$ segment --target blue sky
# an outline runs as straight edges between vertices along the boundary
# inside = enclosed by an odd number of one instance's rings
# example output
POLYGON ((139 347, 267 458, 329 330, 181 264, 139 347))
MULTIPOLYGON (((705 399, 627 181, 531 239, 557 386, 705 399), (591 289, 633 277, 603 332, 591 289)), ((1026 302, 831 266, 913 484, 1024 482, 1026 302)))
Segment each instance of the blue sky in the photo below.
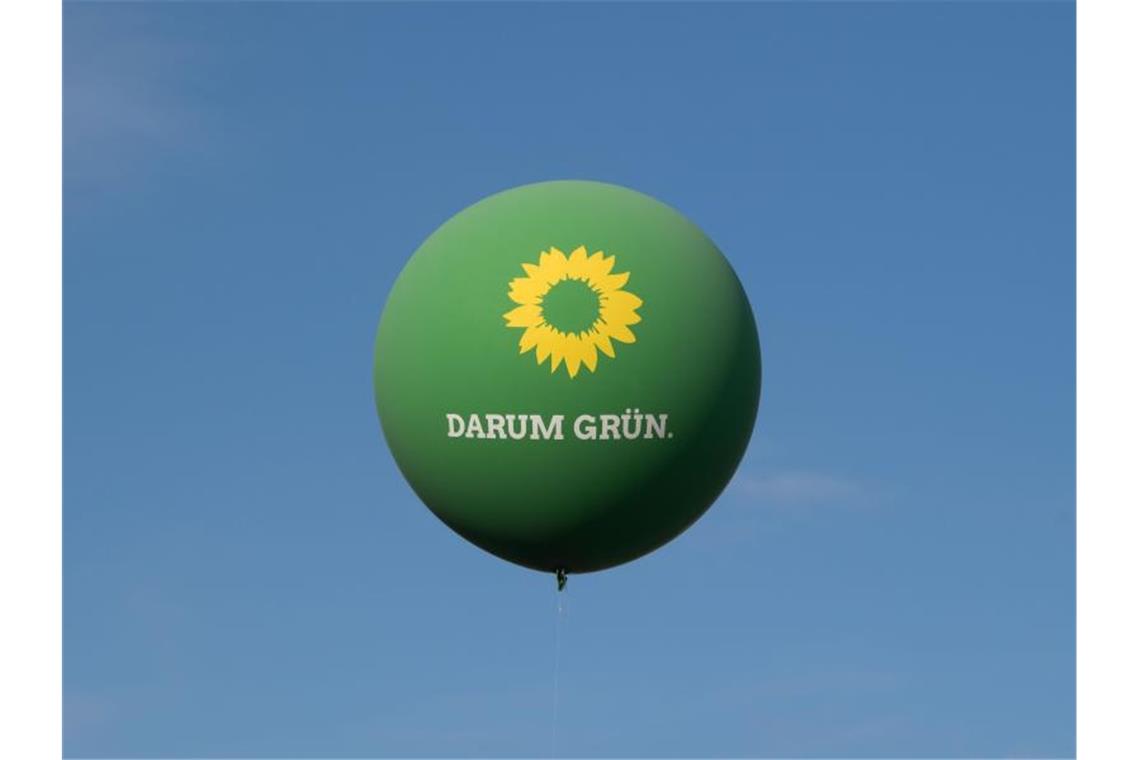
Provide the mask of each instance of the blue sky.
POLYGON ((408 256, 439 223, 484 195, 530 181, 574 177, 617 182, 661 198, 704 227, 737 269, 756 311, 766 366, 755 438, 732 486, 688 533, 644 560, 570 581, 562 632, 556 753, 577 756, 1054 756, 1074 753, 1074 6, 1067 3, 537 4, 69 4, 65 10, 65 653, 65 752, 70 756, 544 756, 552 750, 555 608, 554 580, 489 557, 451 533, 414 499, 386 450, 372 405, 372 336, 387 292, 408 256))

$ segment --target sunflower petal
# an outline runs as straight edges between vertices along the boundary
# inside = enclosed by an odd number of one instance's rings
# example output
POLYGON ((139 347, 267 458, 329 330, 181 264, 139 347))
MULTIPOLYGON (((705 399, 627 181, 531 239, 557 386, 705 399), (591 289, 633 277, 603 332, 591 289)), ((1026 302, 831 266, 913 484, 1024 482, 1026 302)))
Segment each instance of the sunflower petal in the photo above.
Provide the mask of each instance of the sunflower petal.
POLYGON ((536 362, 540 365, 550 356, 553 343, 551 339, 552 336, 545 332, 537 343, 535 352, 536 362))
POLYGON ((568 261, 564 253, 557 248, 552 246, 549 251, 541 252, 539 263, 542 274, 542 280, 551 285, 562 279, 565 275, 568 261))
POLYGON ((588 336, 581 341, 581 355, 583 364, 592 372, 596 371, 597 359, 597 353, 595 341, 597 339, 593 336, 588 336))
POLYGON ((527 304, 519 306, 503 315, 507 322, 507 326, 512 327, 528 327, 539 324, 542 319, 542 312, 541 307, 535 304, 527 304))
POLYGON ((609 328, 610 337, 620 342, 627 343, 632 343, 636 342, 636 337, 626 325, 622 324, 611 324, 609 328))
POLYGON ((529 326, 525 331, 519 341, 519 354, 525 353, 535 347, 543 337, 544 328, 541 326, 529 326))
POLYGON ((613 256, 607 258, 602 251, 597 251, 589 257, 590 271, 591 278, 601 278, 609 274, 617 258, 613 256))
POLYGON ((600 315, 603 321, 610 325, 632 325, 641 322, 641 317, 635 312, 631 310, 622 308, 617 308, 607 305, 601 308, 600 315))
POLYGON ((567 338, 564 345, 565 361, 567 370, 571 378, 575 377, 579 370, 582 356, 581 339, 576 335, 572 335, 567 338))
POLYGON ((529 278, 516 278, 511 281, 509 296, 515 302, 521 304, 536 304, 545 291, 546 286, 539 281, 529 278))
POLYGON ((636 295, 628 291, 622 290, 618 290, 608 293, 602 297, 603 305, 608 305, 615 309, 633 311, 643 304, 643 300, 636 295))
POLYGON ((615 357, 614 349, 607 334, 601 332, 595 336, 594 341, 598 348, 605 354, 611 358, 615 357))
POLYGON ((587 270, 587 251, 584 246, 580 246, 571 253, 569 258, 566 273, 568 277, 576 279, 582 279, 586 276, 587 270))
POLYGON ((603 293, 607 293, 619 290, 628 282, 631 273, 627 271, 622 273, 605 276, 597 279, 593 284, 597 288, 603 293))

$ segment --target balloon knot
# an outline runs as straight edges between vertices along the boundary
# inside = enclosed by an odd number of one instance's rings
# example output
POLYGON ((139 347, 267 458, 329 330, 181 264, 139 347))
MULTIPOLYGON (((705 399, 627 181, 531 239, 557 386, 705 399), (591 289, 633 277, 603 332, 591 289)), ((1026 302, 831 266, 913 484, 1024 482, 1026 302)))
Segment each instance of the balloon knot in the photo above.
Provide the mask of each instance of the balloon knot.
POLYGON ((557 588, 559 592, 563 591, 567 582, 567 575, 565 570, 561 568, 556 570, 557 588))

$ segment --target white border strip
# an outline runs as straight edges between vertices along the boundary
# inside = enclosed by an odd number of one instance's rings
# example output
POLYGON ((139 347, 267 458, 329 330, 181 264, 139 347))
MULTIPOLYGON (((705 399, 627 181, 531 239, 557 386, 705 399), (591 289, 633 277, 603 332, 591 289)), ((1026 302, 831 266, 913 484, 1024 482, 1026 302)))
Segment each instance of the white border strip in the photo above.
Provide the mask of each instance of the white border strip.
POLYGON ((0 2, 0 88, 4 101, 0 123, 0 429, 0 743, 0 757, 61 757, 61 156, 61 8, 58 2, 0 2))
POLYGON ((1140 292, 1140 236, 1135 232, 1140 221, 1140 152, 1140 121, 1137 117, 1139 15, 1134 0, 1080 0, 1077 6, 1078 84, 1078 446, 1077 469, 1078 497, 1078 756, 1085 759, 1140 757, 1140 700, 1135 693, 1140 679, 1140 615, 1140 572, 1136 558, 1140 553, 1140 487, 1140 446, 1136 439, 1139 422, 1140 374, 1137 370, 1140 347, 1140 292))

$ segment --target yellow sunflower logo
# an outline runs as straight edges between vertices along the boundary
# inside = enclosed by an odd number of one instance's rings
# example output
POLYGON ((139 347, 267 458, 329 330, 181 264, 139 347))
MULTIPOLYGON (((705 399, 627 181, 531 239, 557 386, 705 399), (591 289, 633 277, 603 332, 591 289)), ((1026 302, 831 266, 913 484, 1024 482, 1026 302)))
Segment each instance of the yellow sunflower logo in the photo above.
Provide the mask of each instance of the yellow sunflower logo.
POLYGON ((606 257, 601 250, 589 256, 585 247, 581 245, 568 256, 555 247, 540 253, 538 264, 525 263, 521 265, 527 276, 512 279, 508 298, 520 305, 503 315, 508 327, 524 329, 519 342, 520 355, 534 348, 537 363, 541 364, 549 357, 553 374, 563 362, 569 377, 574 378, 582 365, 595 372, 599 351, 612 358, 616 355, 612 342, 633 343, 637 340, 630 327, 642 320, 635 310, 644 303, 637 295, 623 289, 630 276, 629 272, 611 273, 617 257, 606 257))

